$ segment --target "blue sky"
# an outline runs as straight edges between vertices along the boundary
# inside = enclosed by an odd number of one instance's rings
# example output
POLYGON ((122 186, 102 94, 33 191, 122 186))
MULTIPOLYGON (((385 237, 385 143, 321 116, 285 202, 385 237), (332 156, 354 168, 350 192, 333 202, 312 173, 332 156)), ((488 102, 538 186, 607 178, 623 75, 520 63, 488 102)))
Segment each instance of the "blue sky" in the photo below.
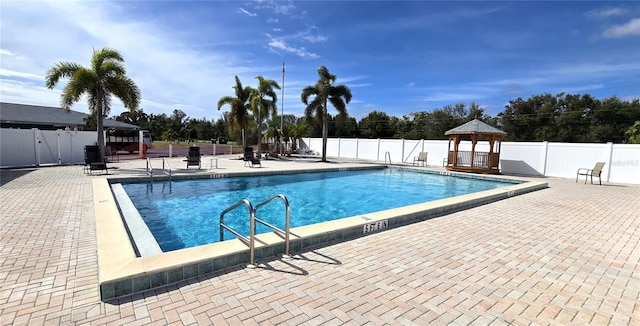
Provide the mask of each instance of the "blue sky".
MULTIPOLYGON (((351 87, 353 99, 347 108, 350 115, 360 119, 376 109, 398 117, 419 111, 429 111, 449 104, 477 102, 490 116, 499 113, 510 100, 548 92, 588 93, 600 98, 615 96, 628 100, 640 97, 640 3, 600 1, 540 2, 320 1, 99 1, 84 2, 57 1, 1 1, 0 6, 0 99, 5 102, 58 106, 64 80, 54 91, 44 87, 45 71, 59 61, 69 61, 88 66, 93 48, 112 47, 123 53, 128 74, 140 87, 143 98, 141 106, 146 113, 169 113, 179 108, 193 118, 217 119, 228 107, 218 111, 215 106, 220 97, 233 94, 234 76, 238 75, 244 85, 255 85, 257 74, 282 83, 282 62, 286 63, 284 113, 301 116, 305 110, 300 98, 301 88, 315 83, 318 66, 324 65, 338 77, 337 82, 351 87)), ((111 116, 123 112, 122 104, 115 99, 111 116)), ((72 109, 88 113, 85 99, 72 109)))

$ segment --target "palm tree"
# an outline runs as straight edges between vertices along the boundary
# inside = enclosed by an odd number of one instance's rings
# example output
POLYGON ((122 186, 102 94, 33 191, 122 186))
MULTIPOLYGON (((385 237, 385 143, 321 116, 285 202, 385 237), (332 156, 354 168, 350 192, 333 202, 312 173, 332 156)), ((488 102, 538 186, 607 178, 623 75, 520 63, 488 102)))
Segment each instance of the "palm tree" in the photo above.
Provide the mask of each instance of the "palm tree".
POLYGON ((306 134, 307 126, 305 122, 303 121, 299 121, 295 124, 292 124, 288 130, 288 135, 292 142, 291 151, 296 151, 297 149, 297 145, 298 139, 305 136, 306 134))
POLYGON ((279 90, 281 88, 275 80, 265 79, 261 76, 257 76, 258 82, 258 86, 254 91, 251 97, 251 106, 255 117, 256 117, 258 136, 258 156, 261 156, 261 137, 262 139, 261 130, 263 117, 270 115, 275 116, 277 113, 277 95, 274 88, 279 90))
POLYGON ((237 75, 235 77, 236 85, 232 87, 235 89, 235 97, 227 96, 220 98, 217 104, 218 111, 226 104, 230 105, 231 111, 227 117, 229 127, 232 131, 236 127, 240 128, 242 132, 243 149, 247 146, 246 141, 246 137, 244 137, 244 133, 248 126, 250 119, 249 105, 253 91, 253 88, 249 87, 243 87, 241 82, 237 75))
POLYGON ((134 112, 138 107, 141 96, 139 88, 131 79, 127 77, 123 58, 120 53, 113 49, 107 47, 93 51, 90 69, 74 63, 66 62, 59 62, 46 72, 45 81, 48 88, 52 90, 61 78, 68 78, 69 82, 63 90, 61 96, 61 105, 63 109, 70 110, 71 106, 84 94, 88 94, 88 108, 97 117, 97 139, 101 154, 101 157, 105 157, 103 122, 104 118, 109 114, 111 107, 111 99, 113 95, 121 100, 125 107, 134 112))
POLYGON ((315 113, 316 118, 322 118, 322 136, 323 140, 322 151, 322 162, 326 162, 326 152, 328 133, 328 119, 327 104, 329 101, 344 119, 347 115, 346 105, 351 101, 352 95, 351 91, 347 85, 332 85, 336 80, 336 76, 330 73, 325 66, 318 67, 318 79, 315 85, 306 86, 302 91, 301 98, 302 102, 307 106, 305 110, 305 115, 308 119, 315 113), (311 102, 308 101, 311 94, 315 96, 311 102))

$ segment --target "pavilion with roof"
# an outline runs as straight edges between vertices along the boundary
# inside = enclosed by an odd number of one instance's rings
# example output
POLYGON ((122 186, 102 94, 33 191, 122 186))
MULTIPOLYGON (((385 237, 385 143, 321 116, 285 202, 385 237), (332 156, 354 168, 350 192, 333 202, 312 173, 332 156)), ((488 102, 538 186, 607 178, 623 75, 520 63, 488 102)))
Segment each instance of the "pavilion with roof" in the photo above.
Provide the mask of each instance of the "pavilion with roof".
POLYGON ((502 138, 508 134, 481 121, 475 119, 471 121, 445 132, 449 139, 449 145, 446 169, 452 171, 470 172, 488 174, 499 174, 500 151, 502 138))

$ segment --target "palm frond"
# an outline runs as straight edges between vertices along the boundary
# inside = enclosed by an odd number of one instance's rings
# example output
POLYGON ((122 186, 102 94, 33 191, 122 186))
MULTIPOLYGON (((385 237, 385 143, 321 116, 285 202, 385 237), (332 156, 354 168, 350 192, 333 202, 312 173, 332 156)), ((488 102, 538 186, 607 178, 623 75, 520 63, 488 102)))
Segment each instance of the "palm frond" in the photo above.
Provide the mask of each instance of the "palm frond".
POLYGON ((344 100, 340 97, 330 97, 328 100, 337 111, 342 114, 344 112, 346 112, 346 105, 344 100))
POLYGON ((70 110, 71 106, 81 98, 82 94, 90 91, 96 83, 96 77, 93 71, 83 68, 78 68, 75 72, 68 83, 63 90, 61 96, 61 107, 66 110, 70 110))
POLYGON ((220 110, 223 105, 227 104, 230 106, 233 106, 233 102, 239 99, 229 96, 225 96, 221 98, 220 98, 217 103, 217 109, 220 110))
POLYGON ((102 75, 107 76, 111 76, 126 75, 126 70, 123 64, 119 62, 111 61, 106 61, 101 66, 99 71, 102 75))
POLYGON ((308 105, 308 100, 311 95, 313 95, 317 96, 319 93, 318 89, 316 87, 312 86, 307 86, 303 88, 301 95, 301 101, 306 105, 308 105))
POLYGON ((59 62, 47 71, 45 75, 45 83, 47 88, 53 89, 60 79, 65 78, 71 79, 76 71, 83 68, 82 66, 74 63, 64 62, 59 62))
POLYGON ((351 91, 349 87, 345 85, 335 85, 337 86, 332 86, 330 90, 330 96, 333 97, 344 97, 345 100, 347 104, 351 101, 352 97, 352 95, 351 91))
POLYGON ((98 50, 94 50, 91 61, 91 68, 95 71, 100 71, 102 66, 105 61, 109 61, 111 60, 119 62, 124 62, 123 58, 119 52, 111 48, 106 47, 98 50))
MULTIPOLYGON (((137 85, 129 78, 123 75, 116 75, 106 80, 106 87, 107 93, 111 93, 123 102, 124 106, 130 110, 136 110, 138 107, 140 101, 141 95, 140 91, 137 85)), ((104 114, 108 114, 110 112, 104 112, 104 114)))

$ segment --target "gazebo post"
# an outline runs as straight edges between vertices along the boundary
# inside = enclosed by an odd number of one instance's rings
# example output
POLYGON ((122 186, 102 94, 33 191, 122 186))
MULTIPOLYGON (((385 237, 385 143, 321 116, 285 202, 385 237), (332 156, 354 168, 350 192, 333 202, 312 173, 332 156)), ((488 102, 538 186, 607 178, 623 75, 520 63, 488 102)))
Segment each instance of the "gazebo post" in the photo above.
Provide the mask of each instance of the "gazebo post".
POLYGON ((460 140, 458 136, 454 136, 454 155, 453 153, 454 159, 453 158, 454 163, 453 166, 457 166, 458 164, 457 160, 458 156, 457 154, 458 152, 460 140))
POLYGON ((471 157, 470 166, 472 170, 475 166, 474 161, 475 163, 475 148, 477 141, 477 135, 473 134, 471 136, 472 148, 471 153, 471 157))

